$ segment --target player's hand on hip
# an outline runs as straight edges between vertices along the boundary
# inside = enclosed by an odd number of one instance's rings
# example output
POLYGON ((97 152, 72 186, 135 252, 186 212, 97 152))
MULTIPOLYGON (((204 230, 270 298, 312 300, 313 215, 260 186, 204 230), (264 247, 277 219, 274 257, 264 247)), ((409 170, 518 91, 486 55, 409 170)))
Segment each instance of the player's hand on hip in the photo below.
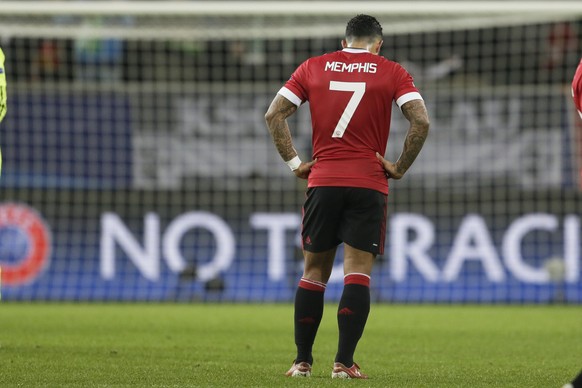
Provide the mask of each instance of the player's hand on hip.
POLYGON ((397 165, 387 160, 381 155, 377 152, 376 151, 376 156, 382 165, 385 171, 388 178, 391 178, 396 180, 401 179, 404 174, 403 172, 398 171, 397 165))
POLYGON ((314 160, 309 162, 301 162, 300 166, 295 170, 294 171, 296 177, 303 179, 307 179, 311 171, 312 166, 317 162, 317 159, 314 160))

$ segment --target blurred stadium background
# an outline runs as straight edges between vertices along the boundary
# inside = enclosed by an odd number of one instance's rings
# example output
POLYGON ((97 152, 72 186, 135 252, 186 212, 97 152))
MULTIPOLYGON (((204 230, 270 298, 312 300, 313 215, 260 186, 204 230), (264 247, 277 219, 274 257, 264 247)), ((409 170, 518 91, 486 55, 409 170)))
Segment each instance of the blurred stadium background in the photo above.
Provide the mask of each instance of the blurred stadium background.
MULTIPOLYGON (((581 261, 582 127, 571 102, 569 84, 582 53, 582 3, 578 1, 505 1, 262 2, 2 1, 0 13, 0 44, 6 55, 9 110, 0 132, 4 161, 0 187, 0 266, 4 300, 181 301, 291 301, 302 264, 298 235, 305 183, 293 178, 273 147, 262 117, 271 99, 295 68, 308 57, 339 49, 347 19, 358 13, 373 13, 383 25, 385 36, 382 54, 403 64, 412 74, 425 99, 431 118, 431 134, 418 160, 404 180, 391 183, 386 254, 378 259, 372 280, 375 300, 385 302, 582 303, 581 261)), ((302 107, 291 121, 297 148, 304 159, 309 158, 310 125, 308 108, 302 107)), ((407 127, 405 121, 395 114, 387 156, 397 158, 407 127)), ((341 264, 339 260, 326 296, 336 300, 341 290, 341 264)))

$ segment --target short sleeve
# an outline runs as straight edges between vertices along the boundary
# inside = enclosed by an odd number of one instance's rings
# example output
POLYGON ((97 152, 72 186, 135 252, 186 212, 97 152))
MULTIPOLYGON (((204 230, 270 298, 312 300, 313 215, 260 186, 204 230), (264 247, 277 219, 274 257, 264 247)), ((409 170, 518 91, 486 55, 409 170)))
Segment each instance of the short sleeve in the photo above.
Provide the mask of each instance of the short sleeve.
POLYGON ((304 62, 298 67, 278 93, 296 105, 299 106, 308 99, 308 64, 309 60, 304 62))
POLYGON ((421 100, 423 99, 415 85, 412 76, 401 66, 397 64, 395 72, 395 79, 399 80, 396 86, 395 90, 394 99, 399 107, 401 107, 407 102, 414 100, 421 100))

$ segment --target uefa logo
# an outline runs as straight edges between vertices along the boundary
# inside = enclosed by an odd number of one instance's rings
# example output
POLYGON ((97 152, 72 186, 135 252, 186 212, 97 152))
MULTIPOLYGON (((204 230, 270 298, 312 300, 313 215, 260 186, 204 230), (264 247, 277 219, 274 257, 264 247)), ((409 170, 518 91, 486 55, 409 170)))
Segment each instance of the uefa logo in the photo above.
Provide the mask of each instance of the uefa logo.
POLYGON ((36 279, 49 262, 51 241, 50 232, 47 224, 35 210, 23 204, 7 203, 0 205, 0 261, 2 286, 17 286, 29 283, 36 279))

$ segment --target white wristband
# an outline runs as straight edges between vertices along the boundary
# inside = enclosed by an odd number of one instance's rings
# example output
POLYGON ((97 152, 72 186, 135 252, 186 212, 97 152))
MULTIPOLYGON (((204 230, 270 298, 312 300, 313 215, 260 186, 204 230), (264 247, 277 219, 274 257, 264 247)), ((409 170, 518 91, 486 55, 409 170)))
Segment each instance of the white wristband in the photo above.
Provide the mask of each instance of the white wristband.
POLYGON ((294 158, 290 160, 285 162, 289 167, 292 170, 290 171, 294 171, 298 169, 302 162, 301 161, 299 157, 300 156, 295 156, 294 158))

